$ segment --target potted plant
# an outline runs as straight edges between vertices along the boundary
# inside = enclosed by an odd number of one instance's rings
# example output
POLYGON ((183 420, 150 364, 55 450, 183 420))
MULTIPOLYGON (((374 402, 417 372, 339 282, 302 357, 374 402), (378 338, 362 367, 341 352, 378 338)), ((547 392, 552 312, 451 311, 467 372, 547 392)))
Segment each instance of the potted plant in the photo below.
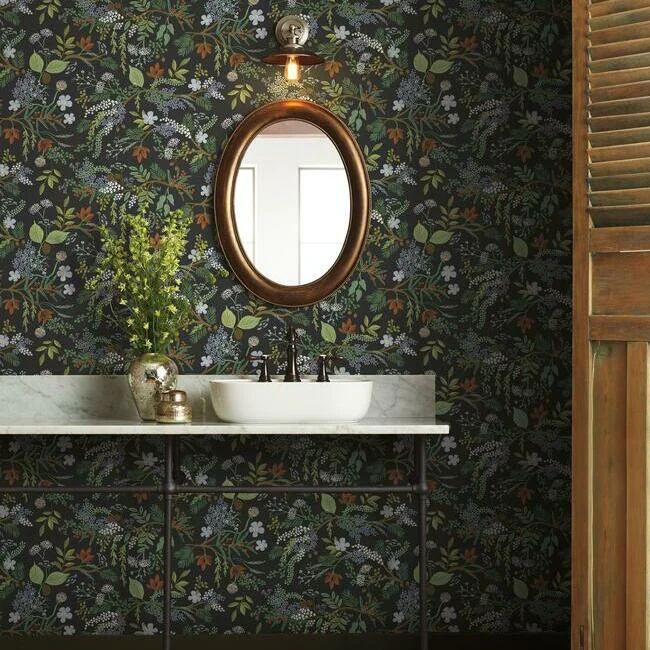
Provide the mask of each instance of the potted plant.
POLYGON ((128 374, 129 383, 139 415, 144 420, 155 420, 154 399, 157 390, 175 389, 178 373, 177 365, 166 353, 190 318, 190 303, 181 290, 182 281, 180 261, 186 246, 190 220, 182 210, 171 211, 164 218, 160 235, 151 236, 150 227, 145 215, 146 207, 134 216, 123 211, 116 230, 103 225, 100 230, 102 247, 102 253, 96 270, 88 284, 88 289, 105 291, 107 296, 101 303, 110 302, 119 323, 126 332, 130 346, 137 356, 130 364, 128 374))

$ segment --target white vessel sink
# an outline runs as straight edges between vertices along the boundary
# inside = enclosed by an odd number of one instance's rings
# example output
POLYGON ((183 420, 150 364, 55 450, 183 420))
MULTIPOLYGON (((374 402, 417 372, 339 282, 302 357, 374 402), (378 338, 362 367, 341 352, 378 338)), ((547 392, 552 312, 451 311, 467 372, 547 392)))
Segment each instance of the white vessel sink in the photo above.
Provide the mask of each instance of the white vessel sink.
POLYGON ((300 383, 285 383, 279 378, 271 382, 258 382, 255 377, 247 378, 219 379, 210 381, 210 391, 212 403, 217 417, 223 421, 237 423, 315 423, 354 422, 364 418, 370 406, 373 381, 350 378, 332 378, 330 382, 317 383, 314 378, 303 378, 300 383))

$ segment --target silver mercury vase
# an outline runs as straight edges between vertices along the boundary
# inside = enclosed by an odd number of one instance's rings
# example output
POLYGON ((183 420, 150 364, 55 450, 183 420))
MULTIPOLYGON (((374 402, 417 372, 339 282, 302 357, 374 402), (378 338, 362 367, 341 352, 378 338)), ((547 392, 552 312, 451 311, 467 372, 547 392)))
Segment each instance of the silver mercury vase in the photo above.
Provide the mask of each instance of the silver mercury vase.
POLYGON ((174 361, 165 355, 158 353, 145 353, 135 359, 130 365, 128 373, 128 381, 139 416, 142 420, 151 421, 155 420, 155 396, 157 391, 167 391, 175 389, 178 376, 178 368, 174 361))

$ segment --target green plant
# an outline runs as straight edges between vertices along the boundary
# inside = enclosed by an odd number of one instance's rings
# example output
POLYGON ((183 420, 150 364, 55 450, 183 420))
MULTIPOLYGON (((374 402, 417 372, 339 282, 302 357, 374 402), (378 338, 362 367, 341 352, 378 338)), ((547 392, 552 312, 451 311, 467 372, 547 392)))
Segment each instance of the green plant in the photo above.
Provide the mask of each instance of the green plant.
POLYGON ((112 293, 112 304, 117 305, 117 313, 131 345, 136 352, 165 352, 178 337, 180 330, 187 325, 190 317, 190 303, 181 291, 182 277, 180 262, 186 245, 190 218, 181 210, 171 211, 165 218, 160 235, 152 236, 143 208, 136 216, 123 212, 116 231, 104 225, 100 230, 103 253, 95 272, 88 284, 88 289, 95 290, 104 287, 112 293))

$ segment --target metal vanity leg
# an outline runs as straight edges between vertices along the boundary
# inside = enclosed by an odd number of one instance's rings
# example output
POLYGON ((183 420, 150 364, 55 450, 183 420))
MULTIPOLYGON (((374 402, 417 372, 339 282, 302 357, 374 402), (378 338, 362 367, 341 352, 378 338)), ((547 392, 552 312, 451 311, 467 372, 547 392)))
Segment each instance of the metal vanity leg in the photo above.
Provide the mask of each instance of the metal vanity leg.
POLYGON ((164 497, 164 588, 163 611, 163 650, 170 650, 171 646, 172 591, 172 539, 173 495, 176 490, 176 480, 179 454, 178 441, 172 435, 165 437, 165 471, 163 491, 164 497))
POLYGON ((426 476, 426 436, 416 434, 414 447, 417 472, 417 479, 416 490, 418 495, 419 515, 419 594, 420 616, 420 650, 428 650, 428 644, 427 586, 427 552, 426 548, 427 538, 427 504, 428 486, 426 476))

